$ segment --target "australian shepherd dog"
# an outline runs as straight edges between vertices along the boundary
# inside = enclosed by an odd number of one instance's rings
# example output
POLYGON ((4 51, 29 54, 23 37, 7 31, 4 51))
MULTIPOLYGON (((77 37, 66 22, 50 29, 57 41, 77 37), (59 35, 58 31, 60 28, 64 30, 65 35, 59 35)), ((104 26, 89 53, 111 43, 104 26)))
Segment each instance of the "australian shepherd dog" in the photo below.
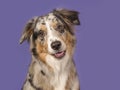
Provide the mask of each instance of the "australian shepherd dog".
POLYGON ((79 81, 75 66, 73 59, 73 54, 75 46, 76 41, 75 34, 74 26, 77 25, 81 24, 80 23, 78 16, 79 13, 77 11, 64 9, 56 9, 51 12, 45 15, 41 16, 37 16, 28 21, 23 32, 20 40, 20 44, 21 44, 26 40, 28 41, 30 45, 30 49, 32 58, 31 64, 30 64, 26 79, 22 88, 22 90, 80 90, 79 81))

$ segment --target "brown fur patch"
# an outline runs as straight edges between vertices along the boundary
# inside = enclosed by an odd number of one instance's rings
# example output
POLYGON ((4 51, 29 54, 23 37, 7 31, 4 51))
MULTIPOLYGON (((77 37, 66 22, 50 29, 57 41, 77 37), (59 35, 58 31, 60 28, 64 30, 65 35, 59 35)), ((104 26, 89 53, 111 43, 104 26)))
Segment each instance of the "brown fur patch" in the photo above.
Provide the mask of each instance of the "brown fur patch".
POLYGON ((70 55, 71 57, 73 54, 73 49, 75 46, 75 44, 76 40, 74 35, 72 35, 67 31, 65 32, 67 33, 60 38, 63 40, 67 47, 66 50, 68 50, 68 52, 70 55))
POLYGON ((46 42, 43 44, 41 44, 37 39, 35 43, 36 43, 36 49, 38 56, 39 60, 44 61, 42 62, 47 62, 45 61, 46 59, 45 58, 47 54, 47 46, 46 42))
POLYGON ((42 61, 45 65, 46 64, 46 65, 50 71, 51 72, 53 72, 53 68, 46 63, 46 58, 46 57, 48 53, 47 49, 48 47, 47 46, 47 42, 45 40, 44 44, 40 43, 38 39, 37 39, 35 43, 36 43, 36 49, 37 53, 38 57, 37 55, 38 60, 42 61))
MULTIPOLYGON (((36 47, 36 51, 38 55, 38 57, 37 55, 38 59, 44 62, 45 62, 45 58, 47 54, 47 44, 45 40, 42 44, 42 41, 39 40, 39 35, 37 39, 35 42, 36 47)), ((47 29, 45 25, 41 24, 39 27, 41 28, 38 28, 46 33, 47 31, 47 29)))
POLYGON ((67 32, 66 41, 65 40, 67 47, 67 48, 69 52, 69 53, 72 57, 73 53, 73 49, 75 45, 75 41, 76 41, 74 36, 67 32))
POLYGON ((41 24, 40 26, 40 30, 42 30, 46 32, 47 30, 46 25, 41 24))

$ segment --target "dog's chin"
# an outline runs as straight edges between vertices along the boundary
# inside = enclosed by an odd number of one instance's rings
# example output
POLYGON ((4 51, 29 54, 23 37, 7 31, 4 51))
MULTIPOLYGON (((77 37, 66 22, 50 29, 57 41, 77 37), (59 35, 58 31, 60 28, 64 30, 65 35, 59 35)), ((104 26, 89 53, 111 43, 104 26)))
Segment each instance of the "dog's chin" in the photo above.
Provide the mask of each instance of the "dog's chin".
POLYGON ((65 50, 63 51, 57 52, 54 54, 51 55, 54 56, 56 58, 61 59, 65 56, 66 52, 65 50))

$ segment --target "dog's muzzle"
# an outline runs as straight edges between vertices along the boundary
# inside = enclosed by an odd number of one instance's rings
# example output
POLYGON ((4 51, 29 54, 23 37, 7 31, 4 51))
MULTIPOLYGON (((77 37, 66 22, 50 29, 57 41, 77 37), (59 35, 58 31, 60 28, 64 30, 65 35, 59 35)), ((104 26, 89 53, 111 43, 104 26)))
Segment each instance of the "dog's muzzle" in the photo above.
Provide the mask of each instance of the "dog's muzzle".
POLYGON ((52 55, 57 58, 61 58, 65 56, 65 52, 67 52, 65 50, 61 51, 60 50, 62 46, 62 43, 59 41, 55 41, 51 43, 51 48, 57 52, 52 55))

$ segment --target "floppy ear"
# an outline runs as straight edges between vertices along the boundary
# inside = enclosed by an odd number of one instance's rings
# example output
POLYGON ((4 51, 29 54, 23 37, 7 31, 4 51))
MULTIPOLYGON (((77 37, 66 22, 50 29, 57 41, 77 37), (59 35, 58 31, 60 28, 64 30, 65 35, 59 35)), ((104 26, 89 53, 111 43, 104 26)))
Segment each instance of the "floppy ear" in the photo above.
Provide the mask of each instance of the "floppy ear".
POLYGON ((79 12, 71 10, 63 9, 56 9, 52 12, 55 13, 62 17, 62 19, 63 17, 65 21, 66 19, 68 23, 69 22, 74 25, 80 25, 79 16, 78 17, 79 12))
POLYGON ((20 44, 21 44, 26 40, 30 41, 29 40, 31 35, 33 34, 34 30, 38 17, 35 17, 33 18, 27 22, 27 24, 25 26, 24 30, 20 39, 20 44))

